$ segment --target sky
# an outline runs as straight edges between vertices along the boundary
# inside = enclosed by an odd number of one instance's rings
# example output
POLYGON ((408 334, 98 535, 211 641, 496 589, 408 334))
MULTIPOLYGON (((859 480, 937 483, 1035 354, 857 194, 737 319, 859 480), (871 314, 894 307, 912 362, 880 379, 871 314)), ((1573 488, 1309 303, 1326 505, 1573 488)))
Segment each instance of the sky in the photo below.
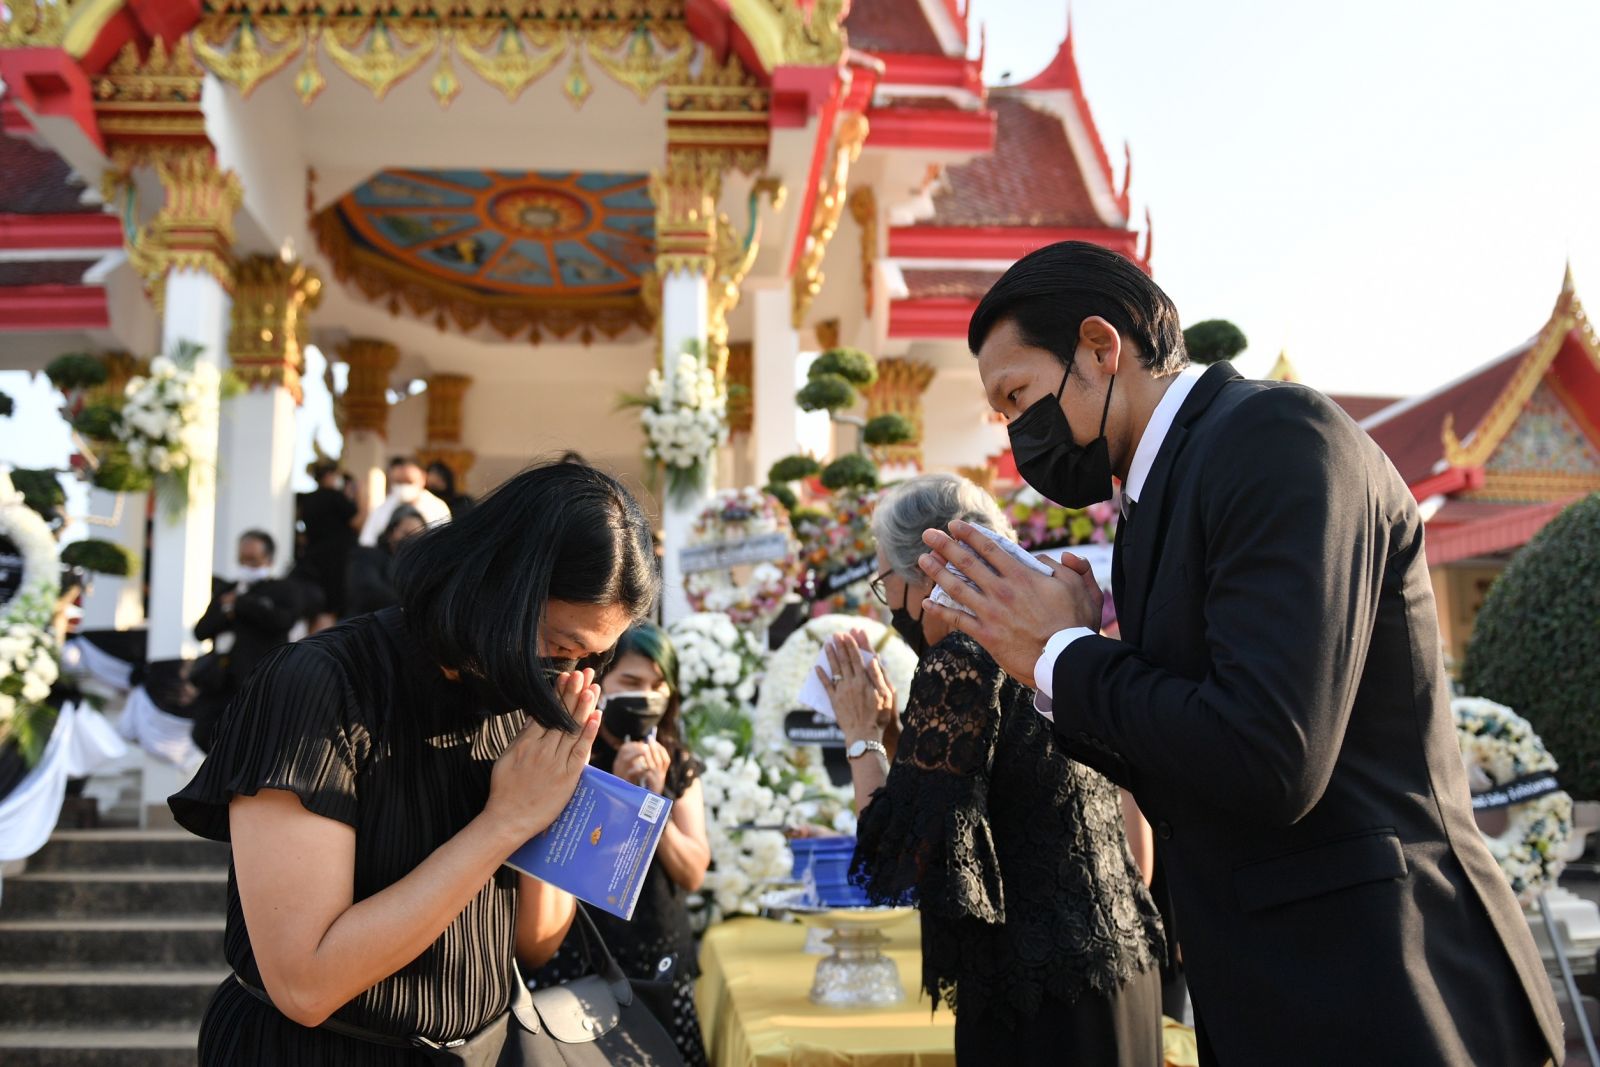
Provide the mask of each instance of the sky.
MULTIPOLYGON (((1123 141, 1133 146, 1133 213, 1140 228, 1147 205, 1154 220, 1154 277, 1176 302, 1185 325, 1218 316, 1239 324, 1252 343, 1237 363, 1246 374, 1264 374, 1284 349, 1304 381, 1329 391, 1406 396, 1444 383, 1527 340, 1548 318, 1570 256, 1578 290, 1600 308, 1600 27, 1600 5, 1590 0, 1528 0, 1522 3, 1445 0, 1074 0, 1072 14, 1078 65, 1099 129, 1120 176, 1123 141)), ((971 0, 973 25, 987 24, 986 81, 1026 80, 1048 63, 1065 31, 1067 0, 971 0)))

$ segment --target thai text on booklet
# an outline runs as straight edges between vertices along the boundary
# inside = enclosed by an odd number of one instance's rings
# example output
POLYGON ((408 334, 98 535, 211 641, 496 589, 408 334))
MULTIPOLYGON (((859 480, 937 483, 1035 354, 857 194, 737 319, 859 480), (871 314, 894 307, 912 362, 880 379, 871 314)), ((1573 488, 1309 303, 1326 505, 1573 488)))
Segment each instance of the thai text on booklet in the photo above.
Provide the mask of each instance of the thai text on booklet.
POLYGON ((627 920, 631 918, 668 817, 673 801, 593 767, 585 766, 570 802, 552 825, 513 853, 506 863, 513 868, 574 895, 578 899, 627 920))

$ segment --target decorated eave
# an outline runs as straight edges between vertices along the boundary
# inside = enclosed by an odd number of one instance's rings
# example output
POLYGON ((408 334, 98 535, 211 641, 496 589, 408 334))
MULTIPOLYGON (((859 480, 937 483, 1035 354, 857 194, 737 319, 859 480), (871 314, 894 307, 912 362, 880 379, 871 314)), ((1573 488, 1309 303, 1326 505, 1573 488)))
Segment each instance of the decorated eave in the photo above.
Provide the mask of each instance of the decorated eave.
POLYGON ((866 146, 870 150, 903 150, 958 158, 993 150, 995 139, 995 115, 985 107, 986 95, 981 76, 983 53, 969 59, 970 29, 969 10, 954 0, 875 0, 854 4, 845 24, 852 51, 865 58, 874 79, 866 146))
POLYGON ((122 233, 115 219, 83 201, 84 185, 71 176, 68 166, 51 151, 37 147, 25 138, 26 123, 13 108, 6 108, 5 132, 0 134, 0 217, 0 330, 11 332, 81 331, 108 328, 110 320, 106 291, 102 281, 107 265, 121 259, 122 233))
POLYGON ((1600 489, 1600 344, 1577 295, 1569 270, 1549 321, 1534 339, 1435 391, 1391 405, 1360 423, 1382 447, 1429 516, 1428 558, 1431 564, 1494 555, 1520 546, 1572 499, 1600 489))
POLYGON ((980 298, 1011 263, 1039 247, 1065 240, 1088 241, 1117 251, 1149 270, 1150 250, 1148 219, 1143 250, 1129 220, 1129 164, 1118 187, 1076 67, 1071 25, 1051 65, 1027 83, 988 89, 987 104, 998 120, 994 151, 947 169, 934 196, 931 218, 889 228, 888 259, 900 275, 890 283, 898 291, 890 306, 889 336, 905 340, 965 338, 968 321, 980 298))

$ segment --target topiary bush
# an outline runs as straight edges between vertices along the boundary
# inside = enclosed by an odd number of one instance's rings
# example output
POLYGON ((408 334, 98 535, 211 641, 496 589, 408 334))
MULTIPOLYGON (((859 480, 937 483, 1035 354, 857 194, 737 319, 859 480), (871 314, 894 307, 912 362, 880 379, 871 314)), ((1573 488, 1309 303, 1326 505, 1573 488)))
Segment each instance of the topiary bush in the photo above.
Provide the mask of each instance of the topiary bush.
POLYGON ((1241 328, 1226 320, 1214 319, 1197 323, 1183 331, 1185 347, 1192 362, 1198 364, 1209 364, 1230 359, 1244 351, 1249 343, 1241 328))
POLYGON ((798 505, 798 496, 788 485, 773 483, 764 487, 762 491, 773 497, 789 512, 793 512, 798 505))
POLYGON ((83 408, 72 421, 73 429, 86 438, 98 441, 109 441, 116 437, 116 429, 122 417, 115 408, 105 404, 92 404, 83 408))
POLYGON ((820 481, 825 488, 836 491, 849 487, 875 488, 878 484, 877 468, 870 458, 859 453, 849 453, 828 464, 821 472, 820 481))
POLYGON ((820 462, 808 455, 797 454, 782 458, 774 463, 768 473, 768 481, 775 484, 783 484, 797 481, 811 477, 819 473, 821 469, 820 462))
POLYGON ((139 565, 137 558, 123 545, 100 539, 89 539, 68 544, 61 549, 60 557, 63 564, 86 571, 116 577, 131 577, 138 573, 139 565))
POLYGON ((796 400, 801 409, 810 412, 826 410, 830 412, 855 405, 857 395, 855 389, 847 379, 835 374, 813 374, 808 381, 796 394, 796 400))
POLYGON ((836 375, 855 386, 866 387, 876 383, 878 376, 876 361, 870 354, 858 349, 841 347, 827 350, 820 354, 810 367, 807 376, 836 375))
POLYGON ((92 355, 85 353, 69 353, 52 360, 45 368, 46 376, 57 389, 65 392, 91 388, 104 384, 109 376, 104 362, 92 355))
POLYGON ((911 441, 915 435, 915 429, 910 420, 900 414, 888 413, 873 418, 866 423, 862 433, 862 438, 865 444, 871 447, 884 447, 911 441))
POLYGON ((1570 505, 1518 552, 1491 588, 1475 624, 1462 669, 1463 692, 1505 704, 1531 722, 1559 763, 1562 786, 1579 799, 1600 799, 1600 496, 1598 492, 1570 505))

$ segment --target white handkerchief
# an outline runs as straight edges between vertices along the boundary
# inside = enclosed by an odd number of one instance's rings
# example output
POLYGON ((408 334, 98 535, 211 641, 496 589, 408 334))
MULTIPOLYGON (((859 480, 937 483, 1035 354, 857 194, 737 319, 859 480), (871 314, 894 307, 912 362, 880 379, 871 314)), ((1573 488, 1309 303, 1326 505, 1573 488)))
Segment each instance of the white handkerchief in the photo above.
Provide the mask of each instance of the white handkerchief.
MULTIPOLYGON (((1042 563, 1016 543, 981 525, 970 524, 976 530, 997 543, 1011 556, 1037 572, 1045 574, 1052 573, 1049 567, 1042 563)), ((930 598, 934 603, 955 608, 968 614, 973 614, 970 610, 956 603, 942 587, 936 586, 930 598)), ((947 570, 971 585, 975 584, 952 563, 947 565, 947 570)))
MULTIPOLYGON (((830 721, 837 721, 832 705, 830 694, 814 670, 808 671, 799 691, 797 699, 802 706, 810 709, 830 721)), ((831 675, 832 669, 825 646, 819 653, 814 666, 831 675)), ((874 653, 858 648, 863 666, 868 666, 874 658, 874 653)))

